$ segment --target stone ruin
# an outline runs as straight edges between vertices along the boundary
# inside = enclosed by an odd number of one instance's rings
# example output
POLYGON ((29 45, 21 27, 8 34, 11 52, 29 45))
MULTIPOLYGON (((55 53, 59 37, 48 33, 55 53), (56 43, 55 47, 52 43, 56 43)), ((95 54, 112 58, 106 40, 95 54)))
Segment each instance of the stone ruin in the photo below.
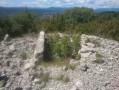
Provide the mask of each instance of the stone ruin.
POLYGON ((28 61, 30 62, 25 65, 25 69, 28 69, 35 66, 35 62, 39 61, 37 60, 42 60, 43 59, 44 49, 45 36, 45 32, 41 31, 38 38, 36 45, 36 47, 34 53, 33 58, 32 58, 28 61))

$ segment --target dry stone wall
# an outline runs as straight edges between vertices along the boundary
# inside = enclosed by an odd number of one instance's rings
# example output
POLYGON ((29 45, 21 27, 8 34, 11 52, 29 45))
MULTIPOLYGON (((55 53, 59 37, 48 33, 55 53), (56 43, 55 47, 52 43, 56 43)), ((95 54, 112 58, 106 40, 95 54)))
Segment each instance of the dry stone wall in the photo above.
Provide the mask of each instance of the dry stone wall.
MULTIPOLYGON (((81 48, 78 53, 81 55, 81 60, 77 60, 71 59, 70 61, 70 65, 74 65, 76 67, 73 70, 66 66, 60 66, 62 67, 55 66, 45 67, 41 65, 37 67, 34 67, 37 60, 42 58, 44 50, 43 47, 44 42, 43 38, 45 37, 45 33, 41 32, 38 38, 28 37, 17 38, 11 39, 8 41, 1 41, 0 44, 0 90, 119 90, 119 44, 117 41, 101 38, 94 36, 85 35, 81 35, 81 48), (42 78, 44 77, 46 72, 48 72, 49 73, 50 79, 48 82, 44 83, 42 78), (58 77, 62 75, 64 75, 64 77, 69 79, 67 83, 65 83, 61 80, 58 80, 58 77), (24 52, 28 55, 26 56, 28 57, 23 60, 23 56, 24 56, 23 52, 24 52), (23 55, 22 57, 20 56, 23 55)), ((46 81, 49 77, 45 77, 46 81)))

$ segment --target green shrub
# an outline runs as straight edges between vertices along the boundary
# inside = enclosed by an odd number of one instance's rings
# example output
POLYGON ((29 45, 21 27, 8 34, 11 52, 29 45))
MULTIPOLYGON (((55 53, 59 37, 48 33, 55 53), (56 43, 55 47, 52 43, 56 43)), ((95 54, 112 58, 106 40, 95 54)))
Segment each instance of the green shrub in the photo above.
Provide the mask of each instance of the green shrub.
POLYGON ((47 51, 45 54, 50 57, 52 57, 52 59, 55 58, 60 57, 65 59, 70 57, 71 58, 78 58, 78 51, 80 48, 80 34, 73 34, 71 35, 63 34, 62 38, 59 34, 56 33, 51 36, 48 36, 47 42, 48 46, 49 47, 46 46, 47 49, 48 48, 48 51, 46 48, 45 51, 46 49, 47 51))
POLYGON ((71 53, 72 58, 75 58, 80 60, 80 55, 78 55, 78 51, 81 47, 80 46, 80 34, 74 34, 71 36, 72 40, 71 45, 71 49, 72 55, 71 53))
POLYGON ((21 36, 21 35, 29 33, 36 33, 38 32, 40 27, 39 22, 40 24, 39 16, 35 15, 37 14, 32 13, 27 10, 20 12, 15 14, 11 16, 3 17, 2 19, 0 16, 0 38, 2 38, 6 35, 4 34, 9 34, 11 38, 12 37, 21 36))
POLYGON ((71 32, 69 33, 75 32, 83 34, 97 35, 98 36, 113 39, 119 41, 119 12, 108 12, 98 13, 93 10, 94 9, 88 8, 84 8, 86 7, 81 8, 79 7, 75 7, 77 8, 72 8, 67 10, 62 13, 53 15, 52 19, 51 17, 44 18, 44 15, 43 17, 39 17, 39 16, 26 10, 11 16, 12 15, 5 17, 1 15, 0 20, 0 39, 4 39, 3 38, 5 34, 10 34, 10 36, 18 36, 28 33, 36 32, 35 33, 39 32, 40 29, 44 30, 47 32, 64 32, 62 33, 71 32))

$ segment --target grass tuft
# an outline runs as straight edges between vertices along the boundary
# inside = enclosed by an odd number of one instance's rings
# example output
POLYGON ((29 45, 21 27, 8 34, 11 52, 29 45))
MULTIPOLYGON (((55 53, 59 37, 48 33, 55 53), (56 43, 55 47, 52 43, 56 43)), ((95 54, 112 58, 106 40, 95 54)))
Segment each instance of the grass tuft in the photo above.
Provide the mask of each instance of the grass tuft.
POLYGON ((44 73, 42 77, 40 78, 41 80, 36 83, 39 84, 42 86, 39 88, 45 88, 50 79, 52 79, 49 73, 44 73))
POLYGON ((62 81, 65 83, 67 83, 71 80, 70 79, 68 76, 64 76, 62 73, 58 78, 57 76, 57 80, 62 81))
POLYGON ((56 66, 60 67, 69 65, 70 61, 71 60, 67 59, 57 58, 57 59, 49 61, 48 60, 46 61, 42 61, 44 60, 36 62, 36 66, 41 65, 45 67, 49 67, 56 66))
POLYGON ((47 83, 51 78, 49 73, 45 73, 42 78, 42 82, 43 82, 47 83))
POLYGON ((67 67, 68 69, 75 70, 76 66, 77 65, 69 64, 67 67))
POLYGON ((102 54, 96 53, 96 60, 92 62, 100 64, 105 62, 102 60, 102 58, 104 56, 101 55, 102 54))
POLYGON ((28 57, 27 53, 25 52, 21 52, 20 57, 21 58, 23 59, 21 60, 26 60, 28 57))

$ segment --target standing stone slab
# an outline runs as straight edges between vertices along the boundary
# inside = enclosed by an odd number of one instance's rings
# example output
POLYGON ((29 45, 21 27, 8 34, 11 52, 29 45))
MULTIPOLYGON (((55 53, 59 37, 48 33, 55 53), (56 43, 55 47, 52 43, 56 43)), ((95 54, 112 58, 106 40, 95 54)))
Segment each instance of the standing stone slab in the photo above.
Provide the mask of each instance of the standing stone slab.
POLYGON ((36 60, 43 59, 44 48, 45 36, 45 32, 41 31, 39 35, 38 40, 36 46, 36 50, 35 48, 34 55, 36 60))
POLYGON ((6 42, 8 40, 9 36, 7 33, 4 38, 4 42, 6 42))

